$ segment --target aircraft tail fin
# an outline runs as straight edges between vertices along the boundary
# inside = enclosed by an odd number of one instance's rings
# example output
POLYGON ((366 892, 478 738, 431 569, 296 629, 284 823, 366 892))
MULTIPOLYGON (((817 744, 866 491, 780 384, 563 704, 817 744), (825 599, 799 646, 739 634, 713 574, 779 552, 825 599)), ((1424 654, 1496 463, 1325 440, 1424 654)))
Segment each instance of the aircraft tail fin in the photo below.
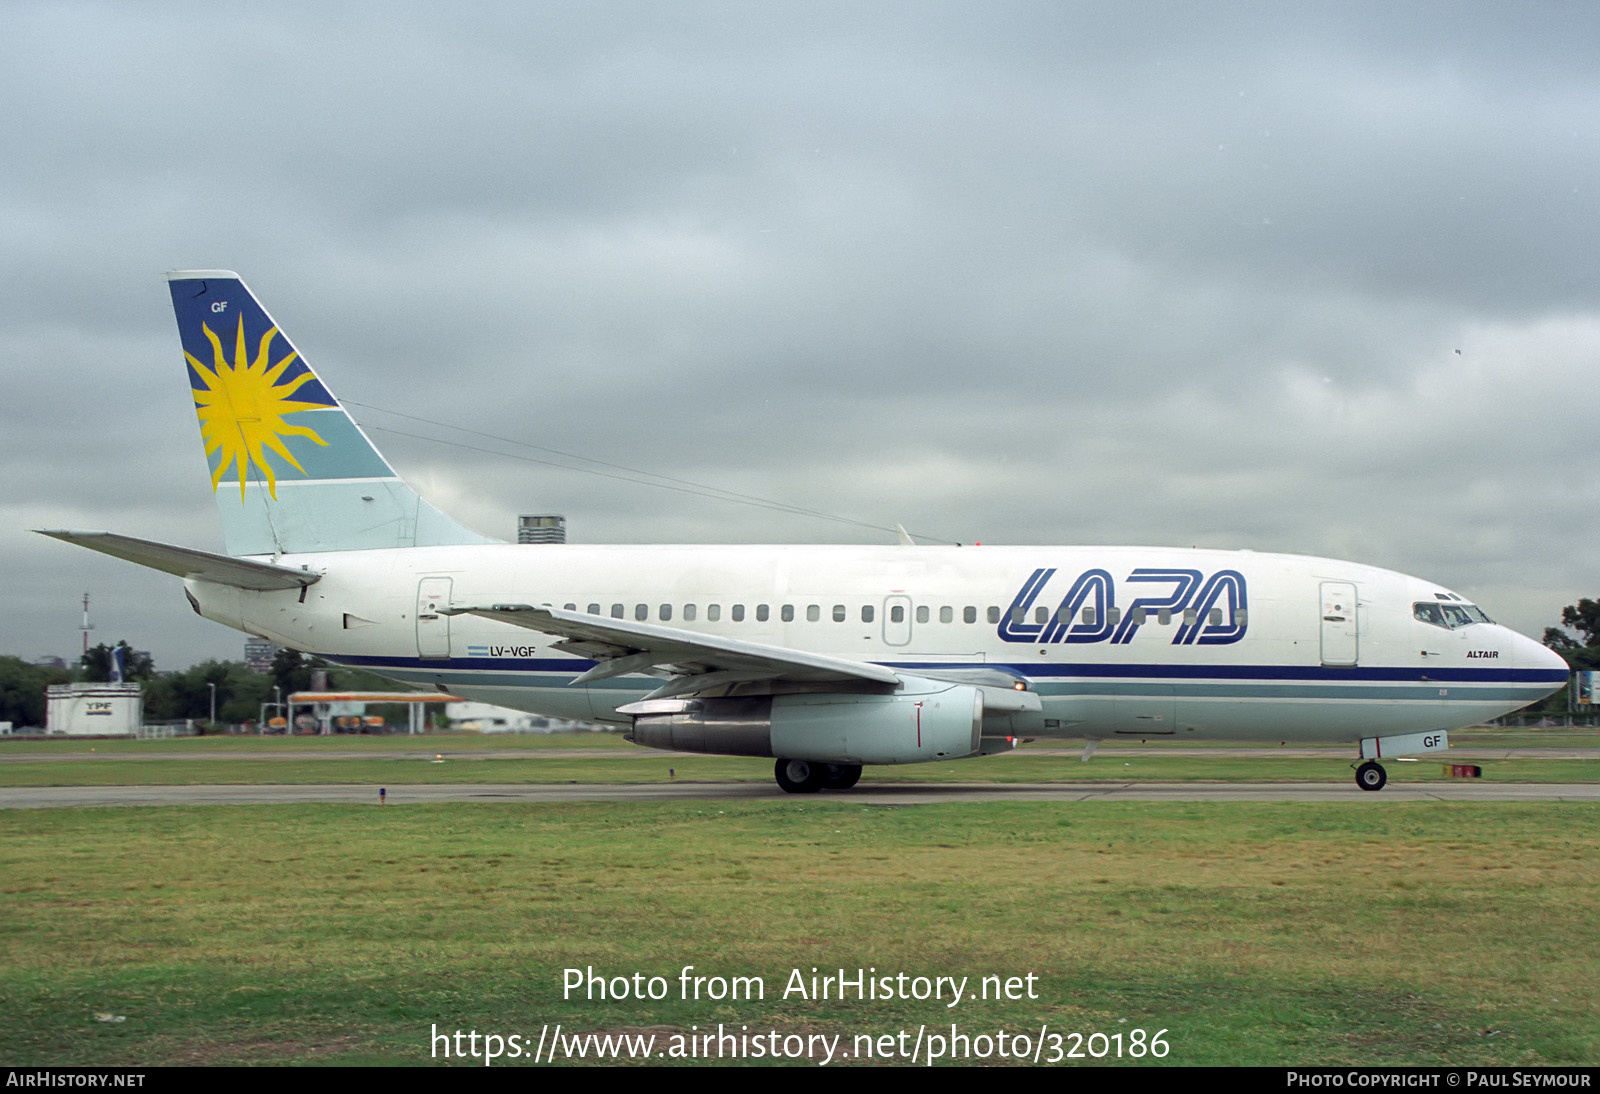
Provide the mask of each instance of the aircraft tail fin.
POLYGON ((174 271, 167 276, 228 553, 235 556, 496 542, 465 528, 430 505, 403 482, 239 278, 231 271, 174 271))

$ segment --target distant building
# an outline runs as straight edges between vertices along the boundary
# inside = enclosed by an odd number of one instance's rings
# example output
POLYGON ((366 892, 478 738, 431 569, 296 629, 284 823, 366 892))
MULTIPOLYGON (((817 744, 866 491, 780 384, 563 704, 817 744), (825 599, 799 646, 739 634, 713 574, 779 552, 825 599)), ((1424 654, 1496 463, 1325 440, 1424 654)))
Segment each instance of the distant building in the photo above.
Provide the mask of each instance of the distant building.
POLYGON ((544 717, 525 712, 478 702, 452 702, 445 705, 445 712, 453 729, 490 733, 547 733, 580 731, 592 729, 588 724, 544 717))
POLYGON ((247 637, 244 646, 244 659, 250 671, 259 674, 267 674, 271 672, 274 658, 284 648, 261 638, 247 637))
POLYGON ((137 684, 79 683, 51 685, 46 688, 47 710, 46 732, 52 735, 118 736, 136 736, 142 724, 143 706, 142 690, 137 684))
POLYGON ((69 666, 63 658, 56 656, 44 655, 35 659, 32 663, 34 667, 57 670, 66 670, 69 666))
POLYGON ((558 544, 566 542, 565 517, 560 515, 521 515, 518 520, 518 528, 517 543, 522 544, 558 544))

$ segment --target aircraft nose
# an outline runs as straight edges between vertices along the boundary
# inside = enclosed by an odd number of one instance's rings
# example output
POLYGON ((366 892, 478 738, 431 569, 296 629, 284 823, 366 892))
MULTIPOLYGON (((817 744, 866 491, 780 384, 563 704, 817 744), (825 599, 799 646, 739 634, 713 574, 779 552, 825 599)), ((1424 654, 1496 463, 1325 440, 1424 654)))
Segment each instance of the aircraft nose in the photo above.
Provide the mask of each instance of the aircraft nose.
POLYGON ((1521 669, 1532 669, 1561 675, 1557 683, 1564 682, 1570 670, 1568 664, 1559 654, 1538 642, 1521 634, 1514 634, 1513 651, 1513 667, 1521 669))

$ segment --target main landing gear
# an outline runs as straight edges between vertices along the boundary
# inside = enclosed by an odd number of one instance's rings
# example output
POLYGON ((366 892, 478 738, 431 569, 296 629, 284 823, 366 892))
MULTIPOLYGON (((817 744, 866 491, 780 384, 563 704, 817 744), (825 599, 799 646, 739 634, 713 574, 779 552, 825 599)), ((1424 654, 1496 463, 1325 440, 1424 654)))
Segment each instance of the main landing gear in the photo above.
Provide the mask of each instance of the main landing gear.
POLYGON ((843 790, 855 786, 863 771, 861 765, 833 764, 804 760, 779 758, 776 762, 775 775, 778 785, 786 792, 793 794, 814 793, 824 789, 833 790, 843 790))
POLYGON ((1356 768, 1355 782, 1364 791, 1379 791, 1386 785, 1387 777, 1385 769, 1375 761, 1367 761, 1356 768))

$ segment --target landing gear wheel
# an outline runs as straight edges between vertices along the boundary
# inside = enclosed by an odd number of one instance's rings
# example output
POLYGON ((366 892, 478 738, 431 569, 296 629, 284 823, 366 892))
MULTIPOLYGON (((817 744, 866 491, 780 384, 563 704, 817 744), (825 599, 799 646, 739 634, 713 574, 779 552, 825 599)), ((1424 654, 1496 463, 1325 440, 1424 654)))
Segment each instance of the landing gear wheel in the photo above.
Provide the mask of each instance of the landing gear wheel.
POLYGON ((1360 765, 1356 771, 1356 783, 1364 791, 1379 791, 1386 785, 1387 777, 1385 770, 1379 763, 1369 761, 1360 765))
POLYGON ((778 784, 785 792, 793 794, 814 793, 823 788, 826 771, 825 766, 811 761, 781 758, 776 761, 775 770, 775 777, 778 784))
POLYGON ((822 784, 823 788, 829 790, 843 790, 851 788, 858 782, 862 772, 862 765, 836 764, 824 765, 825 772, 822 784))

